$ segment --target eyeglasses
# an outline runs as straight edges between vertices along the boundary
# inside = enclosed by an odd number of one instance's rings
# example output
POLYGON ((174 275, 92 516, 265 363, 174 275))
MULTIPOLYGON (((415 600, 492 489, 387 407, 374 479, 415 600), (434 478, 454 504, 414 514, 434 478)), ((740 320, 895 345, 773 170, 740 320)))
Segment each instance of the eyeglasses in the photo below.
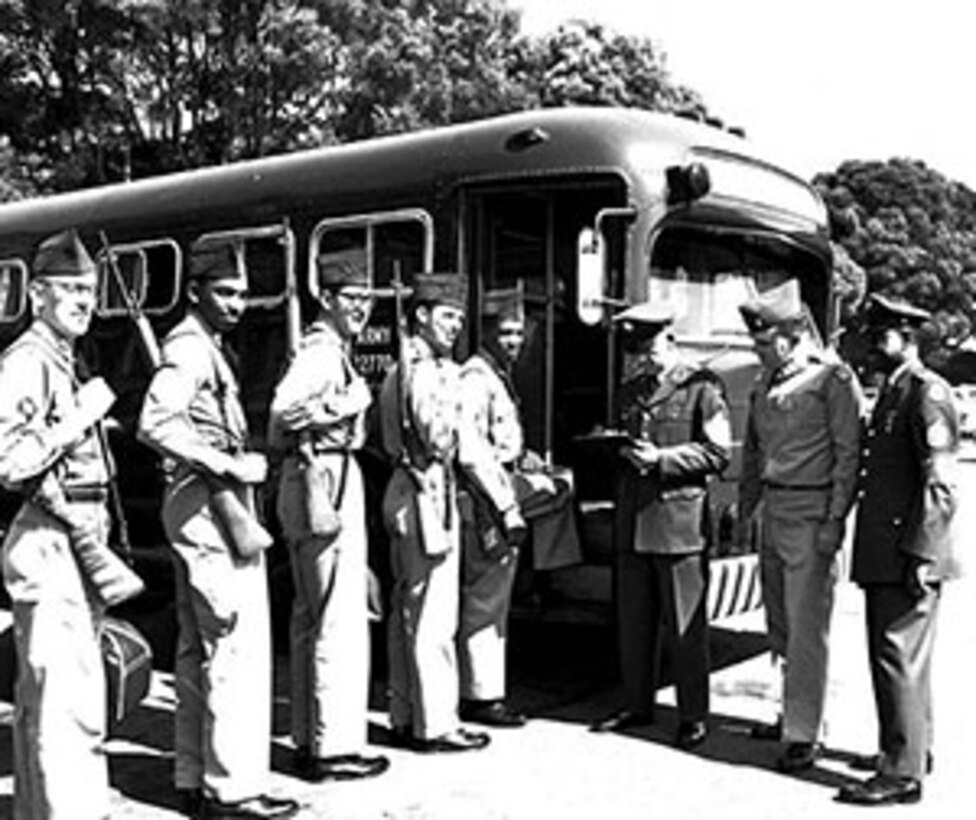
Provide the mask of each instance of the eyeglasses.
POLYGON ((349 303, 358 304, 365 304, 371 302, 374 298, 372 292, 368 290, 360 290, 344 289, 337 292, 337 296, 341 299, 349 303))

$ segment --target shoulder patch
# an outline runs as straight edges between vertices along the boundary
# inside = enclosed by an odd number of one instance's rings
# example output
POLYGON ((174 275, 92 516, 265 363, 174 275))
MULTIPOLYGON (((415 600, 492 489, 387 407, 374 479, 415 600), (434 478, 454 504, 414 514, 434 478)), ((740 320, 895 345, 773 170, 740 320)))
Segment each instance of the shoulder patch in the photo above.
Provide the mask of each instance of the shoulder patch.
POLYGON ((849 383, 853 377, 853 373, 848 366, 840 364, 831 366, 831 370, 832 374, 835 379, 842 383, 849 383))
POLYGON ((952 398, 951 393, 947 385, 941 381, 931 381, 927 383, 927 392, 930 399, 937 402, 943 403, 950 402, 952 398))

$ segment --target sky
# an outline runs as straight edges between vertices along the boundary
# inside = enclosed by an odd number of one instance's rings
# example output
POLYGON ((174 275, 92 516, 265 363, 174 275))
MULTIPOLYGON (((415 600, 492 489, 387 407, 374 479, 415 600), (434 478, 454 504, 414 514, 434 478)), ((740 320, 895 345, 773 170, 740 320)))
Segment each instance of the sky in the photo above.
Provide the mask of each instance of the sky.
POLYGON ((927 166, 976 190, 976 48, 967 0, 701 0, 508 0, 508 6, 522 11, 522 30, 531 35, 545 34, 572 18, 596 21, 619 33, 650 38, 666 56, 665 64, 673 81, 700 93, 710 113, 740 127, 769 156, 805 178, 834 169, 845 159, 886 161, 894 156, 922 160, 927 166))

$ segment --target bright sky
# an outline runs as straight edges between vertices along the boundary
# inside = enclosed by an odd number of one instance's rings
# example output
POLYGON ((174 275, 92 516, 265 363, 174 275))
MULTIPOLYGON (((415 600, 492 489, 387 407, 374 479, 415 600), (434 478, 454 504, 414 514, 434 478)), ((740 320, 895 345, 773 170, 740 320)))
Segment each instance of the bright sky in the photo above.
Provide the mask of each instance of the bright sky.
POLYGON ((665 54, 671 80, 700 92, 710 112, 731 125, 742 125, 750 138, 789 168, 807 178, 819 171, 831 171, 844 159, 885 160, 895 156, 923 160, 927 166, 976 190, 976 104, 972 85, 976 79, 976 48, 973 44, 973 18, 966 0, 809 0, 800 4, 785 0, 508 0, 509 6, 523 11, 523 32, 537 35, 551 31, 570 19, 595 20, 620 33, 650 38, 665 54))

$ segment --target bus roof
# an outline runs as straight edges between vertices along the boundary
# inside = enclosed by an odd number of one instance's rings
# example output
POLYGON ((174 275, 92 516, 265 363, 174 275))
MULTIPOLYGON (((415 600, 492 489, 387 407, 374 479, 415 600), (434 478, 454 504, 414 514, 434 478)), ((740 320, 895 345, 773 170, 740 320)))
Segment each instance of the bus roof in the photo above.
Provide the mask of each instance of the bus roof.
POLYGON ((606 172, 633 176, 689 161, 696 153, 765 169, 766 174, 820 202, 803 180, 760 160, 750 149, 747 141, 724 130, 665 114, 623 108, 566 108, 533 110, 462 124, 219 166, 192 170, 0 205, 0 238, 5 244, 43 235, 68 227, 111 229, 125 225, 136 214, 153 214, 162 233, 178 225, 190 227, 204 211, 212 225, 215 211, 226 209, 228 223, 241 224, 241 210, 247 210, 247 221, 261 224, 315 201, 354 211, 357 202, 375 203, 374 193, 391 202, 411 198, 454 181, 606 172))

